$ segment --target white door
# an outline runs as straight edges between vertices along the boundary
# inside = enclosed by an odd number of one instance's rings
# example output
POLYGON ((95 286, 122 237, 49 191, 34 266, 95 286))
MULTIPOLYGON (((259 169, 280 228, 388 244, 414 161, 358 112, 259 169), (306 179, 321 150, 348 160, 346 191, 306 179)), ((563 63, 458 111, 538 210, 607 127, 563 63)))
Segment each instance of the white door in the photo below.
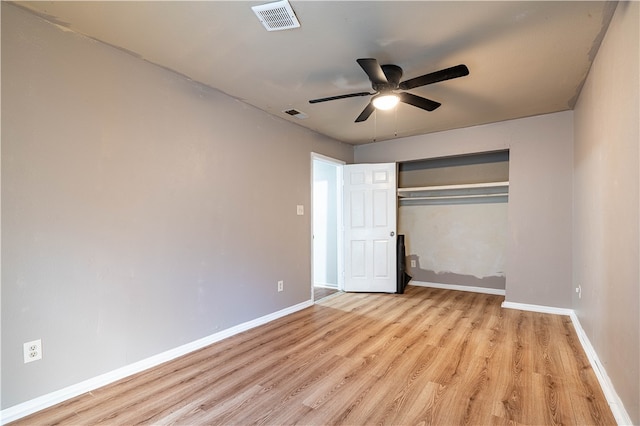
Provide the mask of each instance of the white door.
POLYGON ((382 292, 395 293, 397 289, 396 280, 396 218, 397 206, 396 183, 396 164, 392 163, 384 164, 365 164, 345 165, 343 169, 344 187, 345 265, 345 291, 358 292, 382 292))

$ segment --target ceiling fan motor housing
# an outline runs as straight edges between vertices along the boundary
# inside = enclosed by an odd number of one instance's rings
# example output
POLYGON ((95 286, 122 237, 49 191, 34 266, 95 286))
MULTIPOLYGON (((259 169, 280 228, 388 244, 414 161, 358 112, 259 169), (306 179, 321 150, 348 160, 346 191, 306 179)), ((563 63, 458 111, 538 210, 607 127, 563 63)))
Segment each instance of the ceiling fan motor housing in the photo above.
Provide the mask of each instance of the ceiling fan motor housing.
POLYGON ((372 87, 374 91, 381 92, 386 92, 398 89, 399 85, 403 72, 402 68, 396 65, 389 64, 387 65, 382 65, 381 68, 387 79, 387 83, 372 83, 372 87))

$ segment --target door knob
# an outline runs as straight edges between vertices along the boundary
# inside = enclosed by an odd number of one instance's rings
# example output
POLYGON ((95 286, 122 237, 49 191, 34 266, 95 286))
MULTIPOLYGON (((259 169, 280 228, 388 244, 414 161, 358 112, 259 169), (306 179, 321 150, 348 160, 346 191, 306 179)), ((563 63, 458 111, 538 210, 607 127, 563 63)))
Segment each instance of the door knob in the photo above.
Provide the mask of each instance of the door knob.
POLYGON ((395 235, 394 231, 391 231, 390 234, 391 238, 392 237, 395 235))

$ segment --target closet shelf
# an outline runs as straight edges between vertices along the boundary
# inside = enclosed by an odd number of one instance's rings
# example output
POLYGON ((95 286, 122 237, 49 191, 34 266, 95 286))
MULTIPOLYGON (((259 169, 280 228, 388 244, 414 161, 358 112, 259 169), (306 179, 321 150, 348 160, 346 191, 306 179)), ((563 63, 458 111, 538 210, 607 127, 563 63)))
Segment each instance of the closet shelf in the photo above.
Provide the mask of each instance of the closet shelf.
POLYGON ((453 202, 467 200, 470 202, 483 200, 487 202, 493 200, 505 200, 508 195, 509 181, 497 182, 469 184, 446 185, 419 187, 403 188, 398 188, 397 193, 400 200, 401 204, 410 204, 407 202, 414 201, 421 204, 431 201, 439 203, 449 201, 453 202))

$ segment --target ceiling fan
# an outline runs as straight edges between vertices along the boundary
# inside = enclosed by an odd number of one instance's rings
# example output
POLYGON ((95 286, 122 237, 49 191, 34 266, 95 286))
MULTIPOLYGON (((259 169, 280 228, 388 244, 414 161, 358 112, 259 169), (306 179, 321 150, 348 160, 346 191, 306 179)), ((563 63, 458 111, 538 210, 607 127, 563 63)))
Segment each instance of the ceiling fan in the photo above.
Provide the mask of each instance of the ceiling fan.
POLYGON ((441 103, 406 92, 397 92, 398 89, 407 90, 426 85, 469 75, 469 69, 463 64, 441 70, 400 82, 403 72, 401 67, 391 64, 381 66, 375 58, 364 58, 356 60, 370 79, 374 93, 361 92, 309 100, 310 104, 346 98, 365 96, 373 96, 369 103, 354 122, 362 122, 368 119, 375 109, 389 109, 394 107, 399 101, 428 111, 432 111, 439 107, 441 103))

